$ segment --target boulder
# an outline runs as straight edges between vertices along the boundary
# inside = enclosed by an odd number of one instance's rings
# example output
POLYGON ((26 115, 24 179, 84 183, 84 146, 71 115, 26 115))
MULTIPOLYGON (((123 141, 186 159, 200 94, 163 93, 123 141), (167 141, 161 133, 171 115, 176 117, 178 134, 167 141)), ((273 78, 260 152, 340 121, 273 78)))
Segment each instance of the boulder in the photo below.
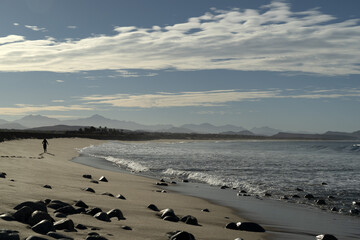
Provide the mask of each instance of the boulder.
POLYGON ((58 212, 68 215, 75 214, 79 213, 78 212, 73 206, 69 205, 62 207, 54 211, 54 213, 58 213, 58 212))
POLYGON ((152 204, 151 204, 146 207, 154 211, 158 211, 156 212, 160 211, 157 207, 156 205, 152 204))
POLYGON ((311 194, 307 194, 303 197, 305 198, 308 199, 312 199, 315 197, 311 194))
POLYGON ((187 215, 183 217, 179 220, 187 224, 192 225, 199 225, 197 220, 196 217, 189 215, 187 215))
POLYGON ((235 225, 237 225, 238 229, 242 231, 259 232, 265 232, 265 229, 260 226, 259 224, 251 222, 239 222, 235 225))
POLYGON ((20 237, 18 231, 8 230, 0 230, 0 240, 20 240, 20 237))
POLYGON ((179 221, 179 218, 176 216, 166 216, 163 218, 162 219, 166 221, 177 222, 179 221))
POLYGON ((27 206, 24 206, 22 207, 13 214, 13 217, 18 221, 24 223, 26 223, 30 217, 33 212, 33 209, 27 206))
POLYGON ((1 214, 0 217, 2 219, 6 221, 15 221, 16 220, 13 215, 14 214, 8 213, 3 213, 5 214, 1 214))
POLYGON ((55 229, 52 222, 48 220, 43 220, 41 221, 32 227, 30 228, 34 231, 40 234, 46 234, 51 231, 55 231, 55 229))
POLYGON ((47 233, 47 235, 55 239, 68 240, 74 240, 74 238, 70 237, 60 233, 54 232, 51 232, 47 233))
POLYGON ((65 230, 72 231, 76 230, 74 228, 74 224, 72 220, 70 219, 62 219, 54 223, 54 226, 56 230, 65 230))
POLYGON ((228 223, 225 227, 225 228, 234 230, 238 230, 238 227, 236 223, 232 222, 228 223))
POLYGON ((81 200, 80 200, 78 201, 74 204, 74 205, 78 207, 84 208, 88 208, 88 205, 86 204, 81 200))
POLYGON ((108 213, 100 212, 96 214, 95 213, 94 217, 99 220, 107 222, 110 222, 110 218, 109 217, 107 214, 108 213))
POLYGON ((38 210, 45 212, 47 212, 47 208, 45 203, 41 201, 34 202, 28 201, 21 203, 14 207, 15 210, 19 210, 21 208, 25 206, 30 207, 33 211, 38 210))
POLYGON ((316 239, 319 240, 336 240, 338 239, 334 236, 329 234, 322 234, 324 235, 320 235, 316 236, 316 239))
POLYGON ((94 208, 92 208, 87 211, 86 210, 86 214, 94 216, 96 214, 103 211, 101 210, 103 209, 96 207, 94 208))
POLYGON ((84 230, 88 228, 84 225, 82 224, 78 224, 74 227, 81 230, 84 230))
POLYGON ((68 216, 66 214, 60 213, 55 213, 54 216, 58 218, 65 218, 68 216))
POLYGON ((94 236, 87 236, 85 240, 108 240, 108 239, 102 236, 98 235, 94 236))
POLYGON ((122 210, 117 209, 113 209, 109 211, 108 210, 107 214, 109 218, 111 218, 115 217, 119 220, 125 220, 125 219, 122 212, 120 211, 122 210))
POLYGON ((162 219, 168 216, 171 216, 176 217, 176 216, 173 209, 169 208, 165 209, 164 209, 160 211, 160 216, 162 219))
POLYGON ((169 239, 172 240, 195 240, 195 238, 192 234, 185 231, 178 231, 170 233, 169 234, 169 239))
POLYGON ((58 209, 66 206, 70 206, 70 204, 64 202, 59 200, 53 200, 51 201, 49 202, 51 203, 48 203, 47 207, 53 209, 57 210, 58 209))
POLYGON ((99 179, 99 181, 104 182, 108 182, 107 178, 105 176, 101 176, 99 179))
POLYGON ((52 222, 54 222, 54 220, 48 213, 36 210, 36 211, 33 212, 28 220, 28 223, 32 226, 38 223, 43 220, 48 220, 52 222))
POLYGON ((326 201, 322 199, 320 199, 316 201, 316 204, 321 205, 326 205, 326 201))

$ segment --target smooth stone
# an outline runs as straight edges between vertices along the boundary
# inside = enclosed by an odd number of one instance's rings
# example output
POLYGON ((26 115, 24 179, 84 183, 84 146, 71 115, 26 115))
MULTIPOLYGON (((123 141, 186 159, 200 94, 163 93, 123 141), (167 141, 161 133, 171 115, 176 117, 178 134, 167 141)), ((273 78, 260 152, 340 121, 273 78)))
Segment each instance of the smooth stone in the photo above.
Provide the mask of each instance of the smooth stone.
POLYGON ((359 215, 360 214, 360 210, 356 209, 352 209, 348 212, 350 212, 350 214, 355 215, 359 215))
POLYGON ((328 195, 328 199, 335 199, 335 197, 330 195, 329 197, 328 195))
POLYGON ((68 214, 77 214, 78 212, 73 206, 69 205, 68 205, 66 206, 65 206, 54 211, 54 213, 61 212, 59 213, 68 214))
POLYGON ((25 239, 26 240, 50 240, 47 238, 45 238, 37 236, 30 236, 25 239))
POLYGON ((8 230, 0 230, 0 240, 20 240, 20 237, 18 231, 8 230))
POLYGON ((160 211, 160 217, 163 218, 168 217, 166 216, 171 216, 176 217, 174 210, 170 208, 166 208, 168 209, 164 209, 160 211))
POLYGON ((1 214, 0 217, 2 219, 6 221, 15 221, 16 220, 13 215, 14 214, 8 213, 3 213, 5 214, 1 214))
POLYGON ((168 184, 163 182, 157 182, 156 185, 161 186, 168 186, 168 184))
POLYGON ((100 236, 100 234, 96 232, 92 232, 88 233, 88 236, 100 236))
POLYGON ((57 239, 66 240, 64 239, 69 240, 74 240, 74 238, 70 237, 60 233, 54 232, 50 232, 48 233, 47 234, 47 235, 53 238, 57 239))
POLYGON ((225 185, 224 185, 219 188, 221 189, 228 189, 229 187, 225 185))
POLYGON ((108 239, 102 236, 87 236, 85 240, 108 240, 108 239))
POLYGON ((185 231, 177 231, 169 234, 170 236, 170 240, 195 240, 195 238, 192 234, 185 231))
POLYGON ((283 196, 279 199, 286 200, 290 199, 287 197, 289 196, 283 196))
POLYGON ((266 197, 270 197, 273 196, 269 193, 265 193, 264 197, 265 196, 266 197))
POLYGON ((152 204, 151 204, 147 206, 147 208, 153 210, 154 211, 158 211, 156 212, 160 211, 157 207, 156 205, 152 204))
POLYGON ((321 185, 329 185, 325 182, 322 182, 321 185))
POLYGON ((108 192, 104 192, 106 193, 102 193, 102 195, 106 195, 112 197, 114 197, 114 195, 108 192))
POLYGON ((305 198, 308 199, 312 199, 315 197, 311 194, 307 194, 303 197, 305 198))
POLYGON ((84 173, 83 178, 91 179, 93 177, 89 174, 85 174, 84 173))
POLYGON ((226 224, 225 228, 234 230, 238 230, 238 227, 236 223, 232 222, 231 222, 227 224, 226 224))
POLYGON ((96 214, 95 213, 94 217, 99 220, 107 222, 110 222, 110 218, 109 217, 107 214, 108 213, 100 212, 96 214))
POLYGON ((33 209, 27 206, 24 206, 18 210, 14 213, 13 212, 13 217, 18 221, 24 223, 26 223, 31 216, 32 212, 33 214, 33 209))
POLYGON ((101 210, 103 209, 96 207, 94 208, 92 208, 87 211, 86 210, 86 214, 92 215, 93 216, 98 213, 103 211, 101 210))
POLYGON ((47 206, 51 201, 51 199, 47 199, 43 200, 43 201, 47 206))
POLYGON ((204 209, 203 209, 200 211, 206 212, 210 212, 210 210, 206 208, 204 209))
POLYGON ((127 230, 132 230, 132 228, 128 226, 121 226, 122 229, 127 230))
POLYGON ((43 220, 41 221, 32 227, 30 228, 34 231, 41 234, 46 234, 51 231, 55 231, 55 229, 52 222, 48 220, 43 220))
POLYGON ((265 229, 258 224, 257 223, 249 222, 239 222, 235 225, 237 225, 238 229, 242 231, 259 232, 265 232, 265 229))
POLYGON ((118 218, 118 220, 125 220, 125 219, 122 212, 120 211, 122 210, 117 209, 113 209, 109 211, 105 214, 107 214, 109 218, 113 218, 114 217, 118 218))
POLYGON ((303 192, 304 190, 300 188, 296 188, 297 191, 303 192))
POLYGON ((335 212, 339 211, 339 209, 335 207, 331 208, 331 211, 337 211, 335 212))
POLYGON ((82 224, 78 224, 74 227, 81 230, 84 230, 88 228, 84 225, 82 224))
POLYGON ((104 176, 103 176, 99 178, 99 181, 104 182, 108 182, 107 178, 104 176))
POLYGON ((54 226, 56 230, 65 230, 72 231, 76 230, 74 228, 74 222, 70 219, 63 219, 61 220, 60 220, 54 223, 54 226))
POLYGON ((0 178, 6 178, 6 173, 0 173, 0 178))
POLYGON ((354 201, 353 200, 352 205, 359 206, 360 206, 360 202, 356 201, 354 201))
POLYGON ((52 222, 54 222, 54 220, 48 213, 41 211, 35 210, 31 215, 28 221, 28 223, 32 226, 38 223, 43 220, 48 220, 52 222))
POLYGON ((88 208, 88 205, 86 204, 81 200, 80 200, 78 201, 74 204, 74 205, 78 207, 84 208, 88 208))
POLYGON ((299 198, 301 197, 297 195, 293 195, 292 198, 299 198))
POLYGON ((86 191, 90 192, 95 193, 95 190, 89 187, 87 188, 82 189, 85 191, 86 191))
POLYGON ((199 225, 198 223, 198 219, 197 221, 196 217, 189 215, 187 215, 183 217, 179 220, 187 224, 192 225, 199 225))
POLYGON ((100 183, 96 180, 91 180, 90 182, 95 184, 99 184, 100 183))
POLYGON ((28 201, 21 203, 14 207, 15 210, 19 210, 21 208, 25 206, 30 207, 33 211, 38 210, 45 212, 47 212, 47 208, 45 203, 41 201, 34 202, 28 201))
POLYGON ((186 179, 185 179, 181 181, 184 183, 188 183, 190 181, 186 179))
POLYGON ((160 179, 160 182, 165 182, 165 180, 164 179, 160 179))
POLYGON ((163 218, 163 220, 168 221, 174 222, 178 222, 179 220, 180 219, 176 216, 167 216, 163 218))
POLYGON ((338 239, 334 236, 329 234, 324 234, 316 236, 316 239, 319 240, 336 240, 338 239))
POLYGON ((66 214, 60 213, 55 213, 54 216, 58 218, 65 218, 68 216, 66 214))
POLYGON ((320 199, 316 201, 316 204, 321 205, 326 205, 326 204, 325 200, 321 199, 320 199))
POLYGON ((43 187, 46 188, 51 189, 53 188, 49 185, 44 185, 43 187))
POLYGON ((116 197, 116 198, 124 200, 126 200, 126 199, 122 194, 118 194, 116 197))
POLYGON ((233 239, 236 240, 244 240, 241 238, 235 238, 237 239, 233 239))

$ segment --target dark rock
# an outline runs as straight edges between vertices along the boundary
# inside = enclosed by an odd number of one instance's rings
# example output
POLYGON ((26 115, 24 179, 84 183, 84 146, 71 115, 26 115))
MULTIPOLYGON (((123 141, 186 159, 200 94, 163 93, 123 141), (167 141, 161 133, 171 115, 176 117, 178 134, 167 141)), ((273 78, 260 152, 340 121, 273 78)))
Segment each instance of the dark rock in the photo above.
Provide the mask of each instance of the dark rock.
POLYGON ((329 185, 325 182, 322 182, 321 185, 329 185))
POLYGON ((25 206, 30 207, 33 211, 38 210, 45 212, 47 212, 47 208, 45 203, 41 201, 34 202, 28 201, 21 203, 14 207, 15 210, 19 210, 21 208, 25 206))
POLYGON ((173 209, 169 208, 165 209, 164 209, 160 211, 160 216, 162 219, 168 216, 171 216, 176 217, 176 216, 173 209))
POLYGON ((87 211, 86 210, 86 214, 92 215, 93 216, 98 213, 103 211, 101 210, 103 209, 101 209, 97 207, 93 208, 92 208, 87 211))
POLYGON ((68 205, 66 206, 65 206, 56 210, 55 211, 54 213, 60 212, 61 213, 69 215, 70 214, 77 214, 78 212, 73 206, 69 205, 68 205))
POLYGON ((0 240, 20 240, 20 237, 18 231, 8 230, 0 230, 0 240))
POLYGON ((88 236, 100 236, 100 234, 96 232, 92 232, 88 233, 88 236))
POLYGON ((168 184, 163 182, 157 182, 156 185, 161 186, 168 186, 168 184))
POLYGON ((81 230, 84 230, 88 228, 84 225, 82 224, 78 224, 74 227, 81 230))
POLYGON ((300 196, 295 194, 295 195, 292 196, 292 198, 300 198, 300 196))
POLYGON ((53 209, 57 210, 57 209, 67 206, 71 205, 70 204, 63 202, 59 200, 53 200, 51 201, 49 202, 51 203, 48 203, 47 207, 53 209))
POLYGON ((172 240, 195 240, 195 238, 192 234, 185 231, 178 231, 170 233, 169 234, 169 239, 172 240))
POLYGON ((224 185, 219 188, 221 189, 228 189, 229 187, 225 185, 224 185))
POLYGON ((165 180, 164 179, 160 179, 160 182, 165 182, 165 180))
POLYGON ((95 184, 99 184, 100 183, 96 180, 91 180, 90 182, 95 184))
POLYGON ((206 212, 210 212, 210 210, 206 208, 204 209, 203 209, 200 211, 206 212))
POLYGON ((77 213, 86 213, 87 209, 86 211, 86 208, 80 207, 81 208, 77 208, 75 209, 77 213))
POLYGON ((116 198, 124 200, 126 200, 126 199, 122 194, 118 194, 116 197, 116 198))
POLYGON ((335 197, 330 195, 329 197, 328 195, 328 199, 335 199, 335 197))
POLYGON ((320 199, 316 201, 316 204, 321 205, 326 205, 326 204, 325 200, 321 199, 320 199))
POLYGON ((102 193, 102 195, 106 195, 112 197, 114 197, 114 195, 108 192, 104 192, 106 193, 102 193))
POLYGON ((105 176, 103 176, 99 178, 99 181, 104 182, 108 182, 108 181, 105 176))
POLYGON ((239 222, 235 225, 237 225, 238 229, 242 231, 259 232, 265 232, 265 229, 260 226, 259 224, 251 222, 239 222))
POLYGON ((81 200, 80 200, 78 201, 74 204, 74 205, 78 207, 84 208, 88 208, 88 205, 86 204, 81 200))
POLYGON ((43 201, 47 206, 51 201, 51 199, 46 199, 43 201))
POLYGON ((89 188, 85 188, 82 190, 90 192, 95 193, 95 190, 91 188, 87 187, 89 188))
POLYGON ((30 217, 28 221, 28 223, 32 226, 38 223, 43 220, 48 220, 52 222, 54 222, 54 220, 48 213, 36 210, 36 211, 33 212, 30 217))
POLYGON ((43 187, 46 188, 51 189, 53 188, 49 185, 44 185, 43 187))
POLYGON ((128 226, 121 226, 122 229, 127 230, 132 230, 132 228, 128 226))
POLYGON ((332 210, 330 211, 335 211, 336 212, 340 210, 336 207, 334 207, 330 209, 332 210))
POLYGON ((41 221, 32 227, 30 228, 34 231, 41 234, 46 234, 51 231, 55 231, 55 229, 52 222, 48 220, 43 220, 41 221))
POLYGON ((156 205, 152 204, 151 204, 146 207, 152 210, 155 211, 157 211, 158 213, 159 210, 156 205))
POLYGON ((92 176, 88 174, 84 174, 83 177, 84 178, 91 179, 92 177, 92 176))
POLYGON ((305 198, 308 199, 312 199, 315 197, 311 194, 307 194, 303 197, 305 198))
POLYGON ((269 193, 265 193, 264 197, 265 196, 266 197, 270 197, 273 196, 269 193))
POLYGON ((108 240, 108 239, 102 236, 98 235, 99 236, 87 236, 85 240, 108 240))
POLYGON ((107 213, 101 212, 100 212, 96 214, 95 213, 94 217, 99 220, 107 222, 110 222, 110 219, 107 213))
POLYGON ((360 214, 360 210, 356 209, 352 209, 348 212, 350 212, 350 214, 355 215, 359 215, 360 214))
POLYGON ((360 202, 356 201, 354 201, 353 200, 352 205, 359 206, 360 206, 360 202))
POLYGON ((117 220, 125 220, 125 219, 122 212, 120 211, 122 210, 117 209, 113 209, 107 212, 108 218, 112 218, 115 217, 119 219, 117 220))
POLYGON ((247 191, 243 190, 241 190, 240 193, 247 193, 247 191))
POLYGON ((18 221, 24 223, 26 223, 30 217, 33 211, 33 209, 27 206, 23 206, 23 207, 16 211, 13 215, 14 218, 18 221))
POLYGON ((49 232, 48 234, 47 232, 47 235, 55 239, 68 240, 72 240, 75 238, 70 237, 60 233, 53 232, 49 232))
POLYGON ((303 192, 303 189, 299 188, 296 188, 297 191, 302 192, 303 192))
POLYGON ((289 199, 288 196, 285 195, 280 198, 283 200, 288 200, 289 199))
POLYGON ((72 231, 76 230, 74 228, 74 224, 72 220, 70 219, 64 219, 60 220, 54 223, 54 226, 56 230, 65 230, 72 231))
POLYGON ((14 214, 8 213, 3 213, 5 214, 1 214, 0 217, 2 219, 6 221, 15 221, 16 220, 13 215, 14 214))
POLYGON ((185 179, 181 181, 184 183, 188 183, 190 181, 186 179, 185 179))
POLYGON ((0 178, 6 178, 6 173, 0 173, 0 178))
POLYGON ((54 216, 58 218, 65 218, 68 216, 66 214, 60 213, 55 213, 54 216))
POLYGON ((196 217, 189 215, 183 217, 179 220, 187 224, 192 225, 198 225, 198 221, 197 221, 196 217))
POLYGON ((236 223, 232 222, 228 223, 225 227, 225 228, 234 230, 238 230, 238 227, 236 223))
POLYGON ((162 219, 164 220, 174 222, 178 222, 179 220, 180 219, 176 216, 166 216, 162 219))
POLYGON ((320 235, 316 236, 316 239, 319 240, 336 240, 338 239, 334 236, 329 234, 322 234, 324 235, 320 235))
POLYGON ((47 238, 45 238, 37 236, 30 236, 25 239, 26 240, 50 240, 47 238))
POLYGON ((175 184, 174 185, 178 183, 174 181, 172 181, 171 184, 175 184))

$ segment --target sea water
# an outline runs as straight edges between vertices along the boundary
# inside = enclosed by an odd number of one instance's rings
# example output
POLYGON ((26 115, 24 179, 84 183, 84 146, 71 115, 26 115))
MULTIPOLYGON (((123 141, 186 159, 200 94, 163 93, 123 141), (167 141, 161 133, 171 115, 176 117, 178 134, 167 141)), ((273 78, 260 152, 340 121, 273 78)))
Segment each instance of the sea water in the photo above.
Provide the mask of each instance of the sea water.
POLYGON ((113 163, 116 167, 133 172, 160 178, 166 177, 178 179, 184 179, 216 186, 226 186, 230 188, 235 188, 245 194, 265 198, 274 199, 302 204, 312 205, 329 211, 334 210, 340 214, 356 215, 349 212, 360 207, 352 203, 360 201, 360 147, 353 141, 265 141, 183 141, 159 142, 155 141, 145 142, 110 142, 100 145, 87 147, 81 150, 82 154, 104 159, 113 163), (325 205, 319 205, 316 201, 320 199, 325 200, 325 205), (313 200, 304 197, 308 194, 313 194, 313 200))

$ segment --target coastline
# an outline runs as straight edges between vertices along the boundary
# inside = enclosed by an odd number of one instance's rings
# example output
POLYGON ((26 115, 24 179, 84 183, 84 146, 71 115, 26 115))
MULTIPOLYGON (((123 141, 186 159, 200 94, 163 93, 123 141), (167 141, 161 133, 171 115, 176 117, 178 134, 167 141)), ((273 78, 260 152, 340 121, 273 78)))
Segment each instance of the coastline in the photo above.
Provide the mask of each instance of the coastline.
MULTIPOLYGON (((82 223, 88 229, 68 232, 61 230, 57 232, 76 239, 85 239, 88 233, 95 231, 108 239, 168 239, 167 233, 179 230, 186 231, 193 234, 196 239, 224 239, 224 235, 228 239, 242 238, 248 240, 267 239, 267 234, 226 229, 225 225, 230 222, 244 221, 230 208, 218 205, 196 197, 192 197, 170 191, 166 193, 159 192, 154 179, 135 175, 128 173, 120 173, 91 167, 75 163, 69 160, 79 155, 75 148, 80 148, 105 142, 101 140, 70 138, 61 139, 50 139, 48 153, 42 154, 41 139, 16 140, 0 143, 0 170, 6 173, 6 177, 2 180, 0 213, 14 212, 13 208, 18 204, 27 201, 36 201, 48 199, 53 200, 60 200, 73 205, 74 201, 82 200, 91 207, 98 207, 107 212, 111 209, 118 208, 122 211, 126 220, 117 220, 111 219, 111 223, 100 221, 91 216, 84 214, 77 214, 67 216, 76 224, 82 223), (159 209, 172 208, 178 216, 191 215, 198 219, 200 226, 189 225, 181 222, 174 223, 162 220, 152 211, 146 208, 150 204, 155 204, 159 209), (81 177, 85 174, 89 174, 96 180, 105 175, 109 182, 90 183, 89 179, 81 177), (119 199, 102 194, 104 193, 121 194, 126 197, 126 200, 119 199), (94 188, 95 194, 82 190, 87 187, 94 188), (129 226, 132 230, 122 230, 123 225, 129 226), (210 209, 210 212, 201 212, 206 208, 210 209)), ((18 231, 21 240, 31 236, 42 236, 32 230, 25 224, 14 221, 7 221, 0 219, 3 229, 18 231)), ((49 212, 53 217, 54 211, 49 208, 49 212)), ((62 219, 54 217, 55 222, 62 219)))

